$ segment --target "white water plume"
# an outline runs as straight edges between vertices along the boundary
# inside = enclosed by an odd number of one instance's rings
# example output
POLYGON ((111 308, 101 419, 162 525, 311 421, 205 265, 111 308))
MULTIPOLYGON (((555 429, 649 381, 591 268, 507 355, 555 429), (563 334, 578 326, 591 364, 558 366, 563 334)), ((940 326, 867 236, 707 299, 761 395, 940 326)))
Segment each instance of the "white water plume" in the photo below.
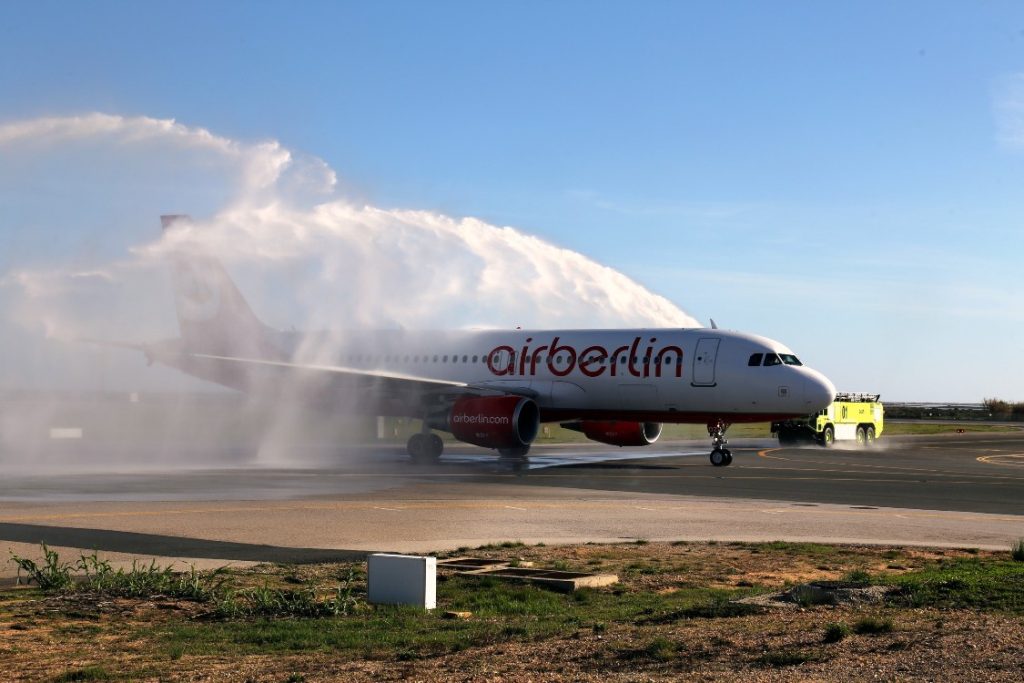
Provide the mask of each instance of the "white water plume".
MULTIPOLYGON (((69 336, 122 334, 126 331, 112 315, 96 315, 111 299, 120 300, 115 309, 128 313, 123 290, 156 296, 147 279, 163 279, 153 272, 173 239, 197 242, 219 256, 253 288, 242 290, 270 325, 318 328, 347 328, 400 325, 409 328, 442 327, 568 327, 693 326, 696 322, 667 300, 652 293, 618 271, 511 227, 498 227, 473 218, 455 218, 434 212, 374 207, 340 196, 334 171, 319 159, 292 153, 277 142, 241 143, 169 120, 94 114, 76 117, 39 119, 0 125, 0 159, 31 158, 42 170, 59 167, 67 183, 75 181, 66 159, 83 165, 80 179, 91 184, 89 161, 121 172, 104 191, 116 198, 144 182, 146 194, 161 198, 157 184, 171 172, 176 182, 150 210, 153 218, 134 230, 140 239, 130 254, 114 261, 12 268, 3 283, 18 292, 15 309, 23 321, 43 323, 48 334, 69 336), (157 213, 190 211, 189 196, 200 195, 206 201, 211 173, 223 192, 222 203, 186 231, 157 237, 157 213), (200 187, 188 187, 186 178, 193 169, 200 187), (80 300, 86 290, 91 302, 80 300)), ((140 301, 131 326, 137 333, 173 334, 166 315, 153 316, 153 308, 172 305, 168 301, 140 301)))

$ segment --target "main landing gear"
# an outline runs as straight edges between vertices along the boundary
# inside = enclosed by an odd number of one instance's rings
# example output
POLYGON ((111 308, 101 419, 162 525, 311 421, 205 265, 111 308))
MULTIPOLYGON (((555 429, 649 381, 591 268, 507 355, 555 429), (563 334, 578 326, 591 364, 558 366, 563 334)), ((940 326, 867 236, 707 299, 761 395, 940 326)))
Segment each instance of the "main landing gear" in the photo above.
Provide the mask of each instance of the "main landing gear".
POLYGON ((429 431, 415 434, 410 437, 407 443, 407 452, 415 463, 420 464, 426 464, 438 462, 443 451, 443 442, 440 436, 429 431))
POLYGON ((713 466, 717 467, 728 466, 732 464, 733 458, 731 451, 725 447, 728 442, 725 438, 725 433, 729 424, 720 419, 707 423, 708 434, 712 439, 712 450, 710 454, 710 461, 713 466))

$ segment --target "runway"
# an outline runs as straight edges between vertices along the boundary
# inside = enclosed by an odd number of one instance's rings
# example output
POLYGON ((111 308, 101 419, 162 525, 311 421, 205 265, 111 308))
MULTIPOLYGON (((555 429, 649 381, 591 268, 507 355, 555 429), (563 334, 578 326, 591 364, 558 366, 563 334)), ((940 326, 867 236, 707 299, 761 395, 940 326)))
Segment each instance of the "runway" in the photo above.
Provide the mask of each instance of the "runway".
MULTIPOLYGON (((882 449, 870 451, 825 450, 817 447, 780 449, 769 440, 735 441, 733 467, 711 468, 701 443, 666 444, 639 451, 586 445, 537 448, 529 470, 513 471, 470 448, 454 448, 446 462, 434 467, 411 467, 397 448, 355 449, 328 463, 323 458, 302 468, 272 464, 174 471, 94 472, 23 474, 6 477, 0 487, 0 554, 39 555, 38 542, 65 549, 99 550, 116 561, 155 556, 213 567, 230 562, 311 562, 360 557, 367 551, 431 552, 509 540, 536 543, 649 540, 800 540, 1004 548, 1024 534, 1024 433, 890 439, 882 449)), ((14 567, 7 564, 0 573, 12 576, 14 567)))

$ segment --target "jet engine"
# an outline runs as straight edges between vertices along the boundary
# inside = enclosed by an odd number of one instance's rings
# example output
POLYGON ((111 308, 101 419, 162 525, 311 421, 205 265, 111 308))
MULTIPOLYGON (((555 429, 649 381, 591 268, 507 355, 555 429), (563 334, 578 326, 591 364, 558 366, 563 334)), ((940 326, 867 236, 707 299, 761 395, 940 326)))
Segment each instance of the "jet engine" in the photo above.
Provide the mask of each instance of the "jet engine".
POLYGON ((492 449, 518 449, 529 446, 538 434, 540 421, 539 407, 532 399, 516 396, 472 397, 468 396, 456 400, 447 418, 448 429, 457 440, 492 449))
POLYGON ((660 437, 662 430, 662 424, 651 422, 602 421, 583 421, 575 423, 565 424, 561 426, 582 432, 588 439, 611 445, 621 446, 644 446, 652 444, 660 437))

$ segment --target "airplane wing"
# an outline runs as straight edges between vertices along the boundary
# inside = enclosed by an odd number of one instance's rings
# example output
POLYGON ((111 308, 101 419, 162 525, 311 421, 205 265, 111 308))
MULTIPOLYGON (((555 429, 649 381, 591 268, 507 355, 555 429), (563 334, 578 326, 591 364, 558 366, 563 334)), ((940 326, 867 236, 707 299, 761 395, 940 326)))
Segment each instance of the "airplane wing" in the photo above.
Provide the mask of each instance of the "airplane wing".
MULTIPOLYGON (((248 385, 240 388, 262 395, 277 393, 299 396, 304 402, 339 404, 339 399, 372 414, 414 414, 425 406, 447 404, 462 395, 494 395, 511 394, 534 397, 538 394, 527 387, 492 387, 485 384, 475 384, 382 371, 254 358, 235 357, 180 351, 180 361, 201 365, 221 375, 238 371, 248 385)), ((167 354, 159 354, 161 362, 168 362, 167 354)))

